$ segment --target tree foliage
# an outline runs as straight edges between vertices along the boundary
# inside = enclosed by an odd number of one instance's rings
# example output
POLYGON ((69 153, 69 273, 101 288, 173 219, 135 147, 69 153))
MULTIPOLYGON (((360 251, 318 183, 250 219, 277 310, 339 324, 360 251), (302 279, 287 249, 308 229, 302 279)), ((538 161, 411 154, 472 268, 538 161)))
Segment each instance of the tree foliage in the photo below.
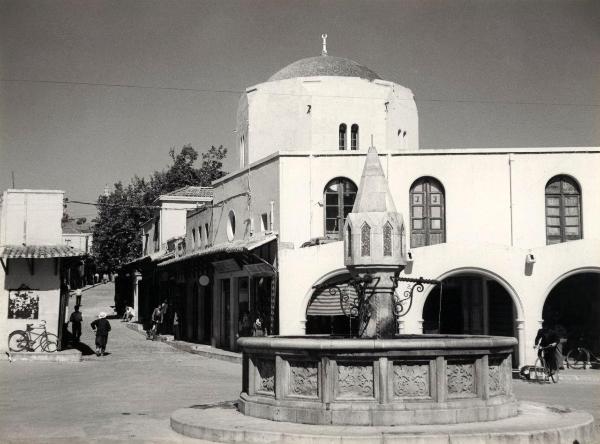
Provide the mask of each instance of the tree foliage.
POLYGON ((209 186, 212 182, 225 174, 222 169, 227 150, 222 146, 217 147, 213 146, 206 152, 200 155, 201 163, 199 169, 194 166, 199 157, 198 152, 190 145, 185 145, 178 153, 173 147, 169 152, 172 161, 167 169, 155 172, 147 179, 134 176, 126 187, 121 181, 115 183, 113 191, 108 196, 102 195, 98 198, 98 215, 94 222, 92 253, 100 270, 114 271, 123 264, 141 256, 142 250, 140 231, 142 224, 154 216, 155 211, 152 207, 159 196, 189 185, 198 186, 209 186))

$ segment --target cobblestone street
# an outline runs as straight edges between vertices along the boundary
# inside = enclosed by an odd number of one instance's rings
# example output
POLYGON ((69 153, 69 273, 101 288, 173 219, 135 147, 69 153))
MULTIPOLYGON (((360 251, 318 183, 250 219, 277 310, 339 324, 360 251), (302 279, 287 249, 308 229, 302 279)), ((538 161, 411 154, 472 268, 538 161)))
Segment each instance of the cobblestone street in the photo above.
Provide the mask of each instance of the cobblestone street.
MULTIPOLYGON (((107 442, 111 441, 166 442, 199 442, 183 438, 169 428, 170 413, 179 408, 237 399, 241 386, 241 365, 181 352, 164 343, 145 340, 143 335, 127 328, 119 319, 110 319, 112 330, 108 339, 107 356, 86 355, 80 363, 9 362, 0 360, 0 442, 107 442)), ((515 391, 519 399, 560 405, 588 411, 600 420, 600 377, 592 370, 578 372, 568 370, 559 384, 539 385, 515 380, 515 391)), ((101 310, 112 313, 113 285, 108 283, 83 292, 82 309, 84 320, 82 342, 94 349, 93 333, 89 324, 101 310)))

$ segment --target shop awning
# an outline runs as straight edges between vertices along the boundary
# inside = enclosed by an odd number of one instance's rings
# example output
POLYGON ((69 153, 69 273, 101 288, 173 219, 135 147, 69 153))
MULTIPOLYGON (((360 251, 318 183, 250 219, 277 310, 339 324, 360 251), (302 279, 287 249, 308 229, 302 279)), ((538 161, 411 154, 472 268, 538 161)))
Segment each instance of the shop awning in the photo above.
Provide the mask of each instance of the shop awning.
POLYGON ((350 302, 356 299, 356 292, 353 287, 347 284, 340 284, 336 286, 324 287, 316 289, 312 299, 309 304, 306 312, 307 316, 337 316, 344 315, 340 300, 340 290, 343 296, 347 294, 348 298, 344 304, 347 313, 350 313, 350 302))
POLYGON ((0 256, 3 259, 44 259, 55 258, 72 257, 85 256, 86 253, 76 248, 65 245, 4 245, 0 247, 0 256))
POLYGON ((174 253, 167 253, 164 251, 159 251, 161 252, 152 253, 135 259, 122 265, 125 267, 133 267, 138 266, 144 263, 161 262, 170 259, 174 257, 174 253))
POLYGON ((220 254, 247 253, 276 239, 278 235, 274 234, 263 236, 259 236, 248 239, 218 244, 183 256, 168 260, 157 266, 162 267, 188 260, 220 254))

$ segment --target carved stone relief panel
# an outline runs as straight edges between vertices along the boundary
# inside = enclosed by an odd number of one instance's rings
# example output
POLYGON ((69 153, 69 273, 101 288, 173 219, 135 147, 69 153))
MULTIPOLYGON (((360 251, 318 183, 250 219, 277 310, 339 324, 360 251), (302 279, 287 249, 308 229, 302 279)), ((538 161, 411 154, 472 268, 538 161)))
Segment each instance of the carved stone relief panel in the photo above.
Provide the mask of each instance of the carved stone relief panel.
POLYGON ((296 361, 290 361, 289 395, 314 398, 318 397, 318 362, 296 361))
POLYGON ((338 397, 343 398, 374 398, 374 368, 372 364, 360 365, 346 365, 342 363, 338 363, 338 397))
POLYGON ((476 388, 475 371, 475 367, 474 363, 447 363, 447 381, 448 397, 470 397, 477 394, 476 388))
POLYGON ((490 396, 496 396, 509 393, 510 389, 510 379, 509 381, 510 373, 510 369, 507 364, 507 360, 490 360, 489 367, 489 392, 490 396))
POLYGON ((395 397, 400 398, 417 398, 430 397, 430 371, 429 364, 420 364, 416 363, 412 364, 406 364, 394 363, 393 368, 393 392, 395 397))
POLYGON ((275 388, 275 359, 255 359, 254 362, 257 371, 256 386, 256 391, 264 393, 273 394, 274 396, 275 388))

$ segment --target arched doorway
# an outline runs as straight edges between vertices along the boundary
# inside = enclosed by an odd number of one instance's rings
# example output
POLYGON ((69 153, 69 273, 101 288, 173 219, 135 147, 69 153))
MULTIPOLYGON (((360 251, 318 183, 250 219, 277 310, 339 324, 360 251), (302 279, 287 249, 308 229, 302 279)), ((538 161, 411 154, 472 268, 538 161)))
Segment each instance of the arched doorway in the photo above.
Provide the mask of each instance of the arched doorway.
MULTIPOLYGON (((442 279, 442 292, 440 296, 440 285, 433 288, 428 295, 423 308, 423 333, 490 335, 499 336, 510 336, 518 338, 516 326, 517 310, 511 296, 505 287, 497 280, 483 274, 473 272, 456 274, 442 279)), ((513 359, 513 365, 517 363, 519 359, 513 359)), ((514 348, 517 356, 518 349, 514 348)))
POLYGON ((573 347, 582 345, 593 351, 600 350, 600 272, 579 272, 566 277, 557 283, 551 290, 545 300, 542 313, 542 319, 549 323, 550 327, 555 329, 560 337, 568 339, 562 353, 566 353, 573 347))

